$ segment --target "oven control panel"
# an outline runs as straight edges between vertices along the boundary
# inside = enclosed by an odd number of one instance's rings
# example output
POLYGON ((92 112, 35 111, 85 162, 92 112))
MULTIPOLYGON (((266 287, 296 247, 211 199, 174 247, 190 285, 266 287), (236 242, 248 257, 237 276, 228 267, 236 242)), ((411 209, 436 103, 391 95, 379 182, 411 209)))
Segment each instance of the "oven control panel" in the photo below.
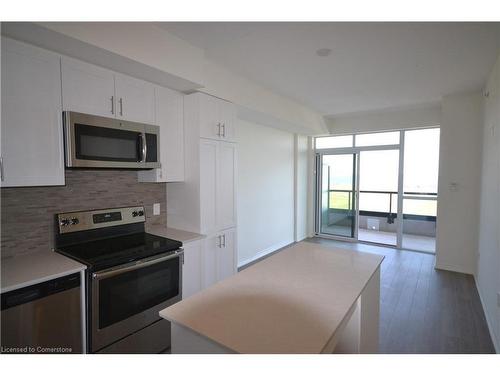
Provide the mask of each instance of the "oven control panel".
POLYGON ((101 210, 81 211, 57 214, 56 218, 59 231, 59 234, 100 228, 133 223, 145 222, 145 211, 143 206, 135 206, 133 207, 126 207, 101 210))

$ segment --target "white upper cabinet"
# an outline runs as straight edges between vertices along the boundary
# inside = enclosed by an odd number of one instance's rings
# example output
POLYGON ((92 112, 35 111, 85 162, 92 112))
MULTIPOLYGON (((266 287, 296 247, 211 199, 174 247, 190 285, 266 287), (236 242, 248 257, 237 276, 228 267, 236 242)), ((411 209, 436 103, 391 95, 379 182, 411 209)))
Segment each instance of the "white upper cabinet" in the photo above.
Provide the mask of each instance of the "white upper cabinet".
POLYGON ((236 147, 233 143, 201 139, 200 145, 200 228, 202 233, 211 233, 236 226, 235 187, 236 147))
POLYGON ((236 226, 236 182, 237 146, 235 142, 230 142, 234 137, 235 112, 232 103, 201 93, 196 93, 184 96, 184 140, 185 176, 184 185, 178 186, 174 184, 167 186, 170 204, 167 210, 169 225, 176 228, 210 235, 236 226))
POLYGON ((61 64, 62 89, 63 105, 64 110, 109 117, 115 117, 116 113, 115 81, 113 72, 99 67, 66 57, 62 57, 61 64))
POLYGON ((201 233, 212 233, 219 230, 217 219, 218 180, 218 164, 219 142, 205 139, 201 139, 200 142, 200 223, 200 229, 201 233))
POLYGON ((155 99, 156 123, 160 128, 160 156, 161 168, 145 171, 139 171, 139 181, 144 182, 178 182, 184 180, 184 114, 183 109, 184 95, 175 91, 162 87, 157 86, 155 90, 155 99))
POLYGON ((63 56, 61 63, 63 109, 67 110, 101 116, 121 118, 125 120, 153 124, 155 123, 155 86, 151 83, 117 73, 100 67, 63 56))
POLYGON ((235 111, 234 104, 218 98, 202 93, 190 94, 191 100, 197 100, 198 102, 199 130, 200 132, 199 137, 234 142, 235 140, 235 111))
POLYGON ((218 107, 217 103, 219 99, 202 93, 197 93, 192 96, 196 96, 199 101, 199 117, 200 137, 218 140, 221 138, 222 130, 221 120, 218 116, 218 107))
POLYGON ((116 73, 115 78, 116 110, 116 118, 122 118, 125 120, 137 122, 142 122, 151 124, 155 124, 155 87, 152 83, 147 82, 127 76, 116 73))
POLYGON ((236 142, 235 125, 235 117, 236 117, 234 104, 223 100, 218 100, 218 112, 221 124, 221 139, 225 141, 232 142, 236 142))
POLYGON ((236 197, 235 193, 236 169, 236 146, 234 143, 224 142, 218 142, 217 173, 217 196, 216 200, 217 204, 216 209, 217 226, 219 230, 230 228, 236 226, 236 211, 235 207, 236 197))
POLYGON ((60 57, 50 52, 6 38, 2 38, 1 97, 1 152, 2 164, 1 187, 18 186, 35 186, 64 185, 64 164, 60 69, 60 57))

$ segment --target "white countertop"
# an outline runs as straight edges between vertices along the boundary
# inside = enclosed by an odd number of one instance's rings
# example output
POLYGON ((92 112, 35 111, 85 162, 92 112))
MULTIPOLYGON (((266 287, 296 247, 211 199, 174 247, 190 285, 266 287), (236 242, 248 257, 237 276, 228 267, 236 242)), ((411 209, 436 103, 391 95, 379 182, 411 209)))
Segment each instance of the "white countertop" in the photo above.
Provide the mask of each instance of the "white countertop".
POLYGON ((3 293, 49 280, 81 271, 86 268, 86 266, 67 257, 50 250, 45 250, 1 259, 1 293, 3 293))
POLYGON ((349 250, 325 247, 314 243, 300 242, 189 298, 159 312, 163 318, 190 329, 237 353, 320 353, 336 333, 343 320, 349 313, 372 276, 381 264, 383 256, 349 250))
POLYGON ((157 225, 153 225, 147 229, 147 232, 156 235, 165 237, 179 241, 185 243, 205 238, 206 236, 198 233, 190 232, 168 227, 157 225))

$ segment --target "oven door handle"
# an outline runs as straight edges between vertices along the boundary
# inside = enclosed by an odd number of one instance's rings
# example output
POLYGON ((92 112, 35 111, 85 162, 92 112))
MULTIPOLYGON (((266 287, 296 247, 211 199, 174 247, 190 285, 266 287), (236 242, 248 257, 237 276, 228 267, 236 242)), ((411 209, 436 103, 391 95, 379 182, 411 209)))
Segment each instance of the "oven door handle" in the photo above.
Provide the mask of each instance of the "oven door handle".
POLYGON ((178 257, 183 257, 183 249, 178 249, 172 254, 165 256, 149 258, 144 259, 136 262, 132 265, 124 265, 98 272, 92 273, 92 278, 96 280, 100 280, 121 274, 127 272, 135 270, 149 266, 172 259, 178 257))

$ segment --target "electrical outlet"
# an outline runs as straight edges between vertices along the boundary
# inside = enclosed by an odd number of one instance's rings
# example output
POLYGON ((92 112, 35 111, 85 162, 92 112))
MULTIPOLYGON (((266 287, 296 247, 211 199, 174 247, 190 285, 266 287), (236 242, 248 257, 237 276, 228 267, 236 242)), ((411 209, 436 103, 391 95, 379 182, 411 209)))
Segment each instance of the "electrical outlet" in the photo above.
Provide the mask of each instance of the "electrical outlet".
POLYGON ((153 215, 160 215, 160 203, 154 203, 153 206, 153 215))

